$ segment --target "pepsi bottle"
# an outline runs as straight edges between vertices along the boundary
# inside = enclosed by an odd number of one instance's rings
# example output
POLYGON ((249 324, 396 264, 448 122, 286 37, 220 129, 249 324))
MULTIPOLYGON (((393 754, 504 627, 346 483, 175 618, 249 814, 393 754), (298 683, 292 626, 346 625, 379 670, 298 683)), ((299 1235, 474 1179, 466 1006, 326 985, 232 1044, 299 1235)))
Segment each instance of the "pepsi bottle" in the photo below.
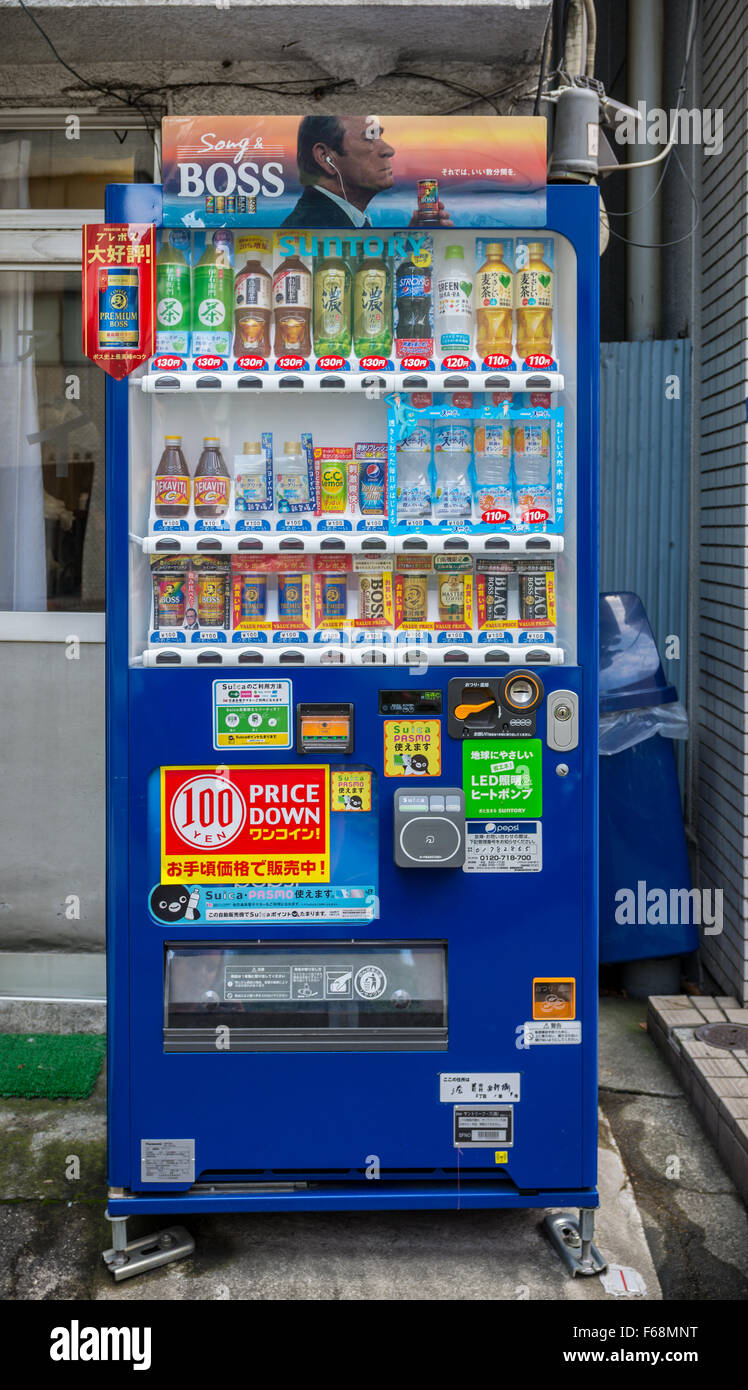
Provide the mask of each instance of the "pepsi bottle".
POLYGON ((396 292, 397 326, 396 354, 400 357, 415 353, 430 355, 433 347, 431 323, 432 315, 432 290, 431 267, 416 266, 408 257, 399 266, 396 273, 396 292))

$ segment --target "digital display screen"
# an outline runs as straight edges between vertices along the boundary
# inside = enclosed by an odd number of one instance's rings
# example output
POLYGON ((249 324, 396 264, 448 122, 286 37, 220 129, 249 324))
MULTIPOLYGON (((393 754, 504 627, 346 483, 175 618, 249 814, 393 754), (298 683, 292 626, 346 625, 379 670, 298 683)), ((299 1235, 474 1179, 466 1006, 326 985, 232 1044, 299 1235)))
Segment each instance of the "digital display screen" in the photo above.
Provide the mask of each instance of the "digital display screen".
POLYGON ((379 692, 379 714, 402 717, 442 713, 442 690, 382 689, 379 692))

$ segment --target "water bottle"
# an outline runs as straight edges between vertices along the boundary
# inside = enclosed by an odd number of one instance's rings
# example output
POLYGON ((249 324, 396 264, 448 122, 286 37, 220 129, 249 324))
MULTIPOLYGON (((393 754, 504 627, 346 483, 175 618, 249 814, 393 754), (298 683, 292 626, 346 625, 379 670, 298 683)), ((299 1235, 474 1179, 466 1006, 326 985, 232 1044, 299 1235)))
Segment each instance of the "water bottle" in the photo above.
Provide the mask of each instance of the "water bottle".
POLYGON ((435 433, 435 451, 436 473, 435 512, 440 518, 451 519, 468 518, 471 514, 472 502, 469 472, 471 457, 471 426, 467 420, 437 426, 435 433))
POLYGON ((511 427, 508 421, 503 421, 477 426, 475 432, 475 504, 480 519, 502 525, 511 519, 512 506, 511 483, 511 468, 512 454, 511 427))
POLYGON ((550 425, 548 420, 539 420, 518 425, 514 427, 513 448, 516 497, 519 519, 525 525, 542 525, 554 519, 550 472, 550 425))
POLYGON ((430 479, 431 445, 430 432, 427 426, 419 426, 397 445, 397 518, 421 518, 431 516, 431 486, 430 479))

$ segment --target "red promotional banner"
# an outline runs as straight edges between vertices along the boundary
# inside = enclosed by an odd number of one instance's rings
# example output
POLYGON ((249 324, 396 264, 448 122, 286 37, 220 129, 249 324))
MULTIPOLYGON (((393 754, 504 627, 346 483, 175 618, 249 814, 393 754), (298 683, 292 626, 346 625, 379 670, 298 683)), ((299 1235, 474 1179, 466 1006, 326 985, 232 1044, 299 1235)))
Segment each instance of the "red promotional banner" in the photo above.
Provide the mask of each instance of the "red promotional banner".
POLYGON ((299 766, 274 767, 251 765, 220 768, 193 766, 161 768, 161 881, 221 881, 239 883, 329 882, 329 768, 325 765, 306 764, 299 766))
POLYGON ((150 357, 154 350, 155 288, 155 228, 149 224, 89 224, 83 227, 83 354, 115 378, 121 380, 150 357))

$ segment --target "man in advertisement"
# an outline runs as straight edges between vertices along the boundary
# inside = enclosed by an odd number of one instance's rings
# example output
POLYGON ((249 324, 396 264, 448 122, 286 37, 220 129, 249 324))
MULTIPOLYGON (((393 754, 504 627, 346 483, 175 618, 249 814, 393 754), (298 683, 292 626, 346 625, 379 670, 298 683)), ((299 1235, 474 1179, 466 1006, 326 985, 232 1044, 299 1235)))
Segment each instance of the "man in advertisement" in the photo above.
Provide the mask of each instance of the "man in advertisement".
MULTIPOLYGON (((394 176, 391 161, 395 151, 384 139, 384 130, 376 117, 305 116, 300 122, 297 140, 298 175, 304 191, 282 225, 287 228, 360 228, 372 225, 367 209, 373 197, 394 185, 394 176)), ((453 225, 439 202, 439 225, 453 225)), ((410 225, 416 225, 419 216, 415 213, 410 225)))

